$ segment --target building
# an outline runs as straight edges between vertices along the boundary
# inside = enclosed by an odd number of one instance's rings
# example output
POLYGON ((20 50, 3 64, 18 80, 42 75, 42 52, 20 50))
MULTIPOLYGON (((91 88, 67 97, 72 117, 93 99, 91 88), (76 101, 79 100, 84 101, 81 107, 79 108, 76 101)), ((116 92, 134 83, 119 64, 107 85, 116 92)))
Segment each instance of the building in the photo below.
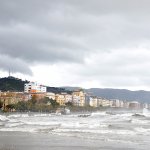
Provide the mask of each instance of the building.
POLYGON ((120 106, 120 100, 116 99, 111 100, 113 101, 112 107, 116 107, 119 108, 120 106))
POLYGON ((19 101, 23 101, 24 99, 24 94, 21 92, 1 92, 0 95, 0 100, 2 101, 3 105, 3 110, 6 110, 8 105, 13 104, 15 104, 19 102, 19 101))
POLYGON ((124 101, 124 108, 129 108, 129 102, 128 101, 124 101))
POLYGON ((46 98, 47 96, 50 100, 51 99, 55 100, 55 93, 49 92, 46 93, 46 98))
POLYGON ((31 83, 26 83, 24 86, 24 92, 27 93, 46 93, 47 92, 47 88, 46 87, 42 85, 37 83, 38 82, 29 82, 31 83))
POLYGON ((65 103, 72 102, 73 100, 73 96, 69 94, 65 94, 65 103))
POLYGON ((73 93, 72 97, 72 99, 73 97, 72 102, 74 106, 79 106, 80 104, 79 105, 80 101, 80 96, 74 95, 73 93))
POLYGON ((129 108, 132 109, 140 109, 141 107, 140 103, 136 101, 133 101, 129 103, 129 108))
POLYGON ((93 96, 91 97, 90 98, 89 105, 92 107, 98 107, 99 103, 98 102, 98 98, 94 96, 93 96))
POLYGON ((99 106, 106 107, 112 107, 113 103, 114 102, 107 99, 101 98, 97 99, 99 100, 99 106))
POLYGON ((148 109, 149 107, 147 103, 145 103, 143 104, 143 108, 144 108, 148 109))
POLYGON ((124 101, 120 100, 119 103, 120 101, 120 106, 118 107, 123 108, 124 106, 124 101))
POLYGON ((65 106, 65 94, 56 94, 55 97, 56 102, 59 103, 60 106, 65 106))
POLYGON ((85 106, 85 99, 86 95, 85 97, 86 93, 85 95, 84 91, 80 90, 76 90, 78 91, 74 91, 72 94, 73 98, 73 104, 77 106, 85 106))

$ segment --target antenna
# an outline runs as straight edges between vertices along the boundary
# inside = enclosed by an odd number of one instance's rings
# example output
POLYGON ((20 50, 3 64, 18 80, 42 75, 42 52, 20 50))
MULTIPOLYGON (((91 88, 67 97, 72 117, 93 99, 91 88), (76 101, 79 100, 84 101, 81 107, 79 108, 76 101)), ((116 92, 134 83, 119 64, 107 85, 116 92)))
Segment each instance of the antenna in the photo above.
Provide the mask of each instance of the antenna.
POLYGON ((9 78, 11 73, 10 71, 10 67, 9 69, 9 78))

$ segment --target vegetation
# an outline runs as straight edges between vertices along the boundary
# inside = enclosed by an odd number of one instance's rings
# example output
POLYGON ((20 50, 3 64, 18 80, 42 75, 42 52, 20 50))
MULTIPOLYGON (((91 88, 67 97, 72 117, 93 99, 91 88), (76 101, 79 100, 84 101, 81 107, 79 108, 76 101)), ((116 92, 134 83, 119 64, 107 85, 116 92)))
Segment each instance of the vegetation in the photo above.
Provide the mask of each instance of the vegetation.
MULTIPOLYGON (((27 101, 21 101, 14 105, 15 110, 21 112, 31 111, 34 112, 52 112, 56 110, 59 105, 55 100, 50 99, 46 97, 44 99, 36 100, 36 97, 33 96, 31 100, 27 101)), ((12 109, 7 109, 10 110, 12 109)))
MULTIPOLYGON (((37 99, 34 95, 31 100, 27 101, 19 101, 18 103, 14 104, 10 104, 5 106, 4 112, 10 112, 14 111, 21 112, 54 112, 58 109, 56 108, 64 107, 64 106, 60 106, 55 100, 51 99, 50 99, 46 97, 42 99, 38 100, 37 99)), ((83 106, 85 107, 77 106, 73 106, 72 102, 69 102, 65 104, 65 108, 66 107, 70 109, 72 113, 73 112, 86 112, 101 111, 105 109, 108 109, 106 108, 100 107, 96 108, 89 106, 83 106)), ((0 100, 0 108, 2 108, 3 104, 0 100)))
POLYGON ((6 106, 6 110, 9 111, 13 111, 15 108, 15 104, 10 104, 6 106))
POLYGON ((16 111, 27 111, 28 110, 28 106, 27 102, 23 101, 18 102, 16 105, 15 103, 15 107, 16 111))
POLYGON ((51 87, 47 87, 47 92, 52 92, 56 94, 59 94, 64 92, 70 94, 73 92, 68 90, 67 90, 63 88, 51 87))
POLYGON ((0 99, 0 110, 3 106, 3 103, 0 99))
POLYGON ((3 91, 13 91, 11 92, 15 91, 19 91, 18 92, 24 91, 24 84, 30 82, 28 81, 24 81, 20 79, 12 77, 9 77, 5 78, 0 78, 0 90, 3 91))
POLYGON ((68 107, 72 107, 73 105, 73 103, 72 102, 68 102, 64 104, 68 107))

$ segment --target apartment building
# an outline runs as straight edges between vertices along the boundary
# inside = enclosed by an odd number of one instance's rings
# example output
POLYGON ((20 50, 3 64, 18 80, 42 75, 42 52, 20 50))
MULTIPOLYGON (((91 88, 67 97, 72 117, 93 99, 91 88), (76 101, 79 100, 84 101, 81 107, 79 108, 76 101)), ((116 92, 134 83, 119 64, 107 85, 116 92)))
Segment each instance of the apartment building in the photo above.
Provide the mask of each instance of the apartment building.
POLYGON ((55 97, 56 102, 59 103, 60 106, 65 106, 65 101, 66 103, 65 98, 65 94, 56 94, 55 97))
POLYGON ((27 93, 46 93, 47 92, 47 88, 46 87, 42 85, 37 83, 38 82, 29 82, 31 83, 26 83, 24 86, 24 92, 27 93))
POLYGON ((85 95, 84 91, 80 90, 76 90, 78 91, 74 91, 72 94, 73 98, 73 104, 77 106, 85 106, 85 95))

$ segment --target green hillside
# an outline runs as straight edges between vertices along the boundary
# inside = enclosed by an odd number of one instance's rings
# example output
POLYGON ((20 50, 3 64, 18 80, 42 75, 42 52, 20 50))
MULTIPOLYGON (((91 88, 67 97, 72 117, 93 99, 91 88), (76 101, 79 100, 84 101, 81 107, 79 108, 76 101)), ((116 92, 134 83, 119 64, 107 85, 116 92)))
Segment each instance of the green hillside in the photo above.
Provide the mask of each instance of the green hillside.
POLYGON ((24 81, 20 79, 10 76, 11 77, 0 78, 0 90, 3 91, 13 91, 20 92, 24 91, 24 84, 30 82, 28 81, 24 81))

